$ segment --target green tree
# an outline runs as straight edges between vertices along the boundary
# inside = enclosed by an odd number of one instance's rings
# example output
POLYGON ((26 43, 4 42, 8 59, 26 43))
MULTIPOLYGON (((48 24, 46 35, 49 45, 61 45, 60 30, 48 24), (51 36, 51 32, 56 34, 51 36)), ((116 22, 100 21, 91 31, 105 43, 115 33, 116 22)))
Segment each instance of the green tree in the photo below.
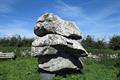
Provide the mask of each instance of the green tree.
POLYGON ((114 50, 120 50, 120 35, 115 35, 110 39, 109 46, 110 48, 114 50))
POLYGON ((19 35, 15 35, 11 37, 9 37, 5 38, 7 37, 0 38, 0 47, 30 47, 32 43, 32 41, 35 39, 31 38, 24 38, 26 37, 23 38, 19 35))
POLYGON ((97 40, 95 44, 96 48, 100 49, 108 47, 105 45, 107 45, 105 41, 104 40, 104 39, 100 40, 97 40))
POLYGON ((83 46, 88 47, 95 47, 95 42, 94 38, 89 35, 84 39, 82 41, 83 46))

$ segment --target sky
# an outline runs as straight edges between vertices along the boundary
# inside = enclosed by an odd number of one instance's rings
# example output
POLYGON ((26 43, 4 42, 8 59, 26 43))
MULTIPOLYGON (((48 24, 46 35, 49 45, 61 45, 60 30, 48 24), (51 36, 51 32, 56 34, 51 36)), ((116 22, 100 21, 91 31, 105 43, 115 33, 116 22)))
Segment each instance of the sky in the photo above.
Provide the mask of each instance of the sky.
POLYGON ((83 36, 90 35, 94 36, 96 38, 109 38, 114 35, 120 35, 120 0, 0 0, 0 37, 11 36, 16 34, 27 37, 34 37, 36 36, 33 31, 35 25, 38 18, 38 17, 47 12, 50 12, 61 17, 62 19, 66 20, 73 21, 76 23, 83 35, 83 36))

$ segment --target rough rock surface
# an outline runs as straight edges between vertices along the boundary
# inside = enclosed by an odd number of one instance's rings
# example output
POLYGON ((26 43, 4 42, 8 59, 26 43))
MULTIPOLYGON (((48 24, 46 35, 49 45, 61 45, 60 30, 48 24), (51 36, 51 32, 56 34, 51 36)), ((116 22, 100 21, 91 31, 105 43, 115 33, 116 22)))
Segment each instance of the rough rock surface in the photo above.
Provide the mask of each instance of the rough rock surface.
POLYGON ((15 59, 15 53, 11 52, 12 53, 6 53, 0 52, 0 59, 15 59))
POLYGON ((53 80, 53 77, 55 77, 55 74, 48 73, 42 72, 40 72, 40 80, 53 80))
POLYGON ((83 56, 87 55, 87 52, 86 51, 78 41, 70 39, 67 39, 67 38, 60 35, 54 34, 49 34, 42 37, 39 37, 35 40, 34 40, 32 44, 33 48, 32 46, 32 50, 33 56, 35 53, 41 55, 49 54, 53 54, 57 53, 57 49, 56 49, 52 47, 49 46, 55 46, 56 45, 60 47, 58 48, 63 48, 63 46, 66 52, 66 50, 70 51, 68 50, 73 51, 75 52, 72 54, 79 56, 85 55, 83 56), (41 47, 44 46, 46 47, 41 47))
POLYGON ((45 46, 58 45, 64 45, 68 47, 70 47, 76 49, 84 49, 82 48, 81 48, 81 44, 77 41, 76 40, 68 39, 62 36, 55 34, 49 34, 47 35, 42 37, 38 37, 37 39, 33 41, 32 46, 36 46, 34 47, 41 46, 45 46))
POLYGON ((62 69, 67 69, 65 68, 70 69, 72 69, 79 70, 83 68, 81 60, 80 61, 79 57, 75 57, 74 55, 68 55, 70 54, 59 52, 61 53, 59 53, 56 55, 49 55, 45 56, 47 55, 39 57, 38 64, 39 62, 39 68, 40 68, 47 71, 52 72, 58 71, 62 69))
POLYGON ((55 45, 57 46, 52 46, 38 47, 32 47, 31 50, 31 55, 34 56, 39 56, 50 55, 57 54, 61 52, 65 52, 67 54, 72 54, 77 57, 83 57, 88 55, 86 51, 81 49, 73 49, 65 46, 55 45), (74 54, 73 52, 74 50, 74 54), (64 51, 64 49, 65 49, 65 50, 64 51))
POLYGON ((58 50, 50 46, 45 46, 43 47, 32 47, 31 50, 31 55, 33 56, 37 56, 44 55, 42 56, 49 54, 49 55, 52 54, 50 55, 55 54, 59 51, 58 50))
POLYGON ((60 57, 55 58, 57 59, 52 59, 48 62, 43 64, 39 64, 39 68, 41 68, 47 71, 51 71, 51 72, 60 70, 66 68, 70 68, 77 69, 78 70, 77 66, 75 66, 70 60, 60 57))
POLYGON ((70 37, 77 39, 81 38, 81 33, 77 27, 73 22, 69 21, 65 21, 58 17, 59 16, 54 15, 51 13, 47 13, 45 14, 38 19, 36 26, 34 30, 34 31, 36 35, 41 37, 47 34, 53 33, 54 34, 59 34, 63 36, 70 37))
MULTIPOLYGON (((31 54, 32 52, 31 56, 34 56, 38 58, 39 68, 44 71, 46 72, 44 76, 47 75, 48 72, 50 72, 49 76, 50 74, 55 72, 62 71, 64 69, 69 69, 77 71, 81 70, 83 68, 82 64, 82 60, 81 62, 80 57, 84 57, 88 55, 87 51, 83 48, 80 42, 80 41, 82 37, 81 33, 79 29, 73 22, 69 21, 62 20, 61 18, 56 15, 55 15, 51 13, 47 13, 39 17, 39 18, 34 29, 34 33, 38 36, 32 43, 31 54)), ((42 79, 44 80, 44 78, 42 79)))

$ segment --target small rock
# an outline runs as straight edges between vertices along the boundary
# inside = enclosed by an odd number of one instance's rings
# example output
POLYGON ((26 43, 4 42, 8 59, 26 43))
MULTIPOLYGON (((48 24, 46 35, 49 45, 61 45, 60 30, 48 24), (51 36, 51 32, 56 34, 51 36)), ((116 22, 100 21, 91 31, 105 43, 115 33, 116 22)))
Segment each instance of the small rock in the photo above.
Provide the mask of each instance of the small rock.
POLYGON ((49 73, 45 72, 47 73, 43 72, 45 73, 41 72, 40 73, 40 80, 53 80, 53 79, 55 76, 55 74, 49 73))
POLYGON ((7 53, 0 52, 0 59, 14 59, 15 57, 15 53, 11 52, 7 53))

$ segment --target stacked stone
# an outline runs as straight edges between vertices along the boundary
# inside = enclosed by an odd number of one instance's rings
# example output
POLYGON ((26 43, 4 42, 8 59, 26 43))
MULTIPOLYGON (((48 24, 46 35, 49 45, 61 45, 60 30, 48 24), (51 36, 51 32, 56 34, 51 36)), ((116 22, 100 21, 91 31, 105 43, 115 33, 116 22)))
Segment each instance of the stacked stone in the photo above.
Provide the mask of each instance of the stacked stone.
POLYGON ((84 57, 87 56, 87 52, 86 51, 82 46, 80 42, 82 38, 82 37, 81 33, 79 29, 75 24, 76 23, 70 22, 72 21, 67 21, 63 20, 59 17, 58 16, 51 13, 47 13, 39 17, 39 18, 34 29, 34 32, 38 37, 33 41, 32 46, 32 56, 38 57, 39 61, 39 68, 45 71, 50 72, 54 72, 52 73, 66 69, 76 70, 78 71, 82 69, 83 68, 82 63, 80 59, 80 57, 84 57))

